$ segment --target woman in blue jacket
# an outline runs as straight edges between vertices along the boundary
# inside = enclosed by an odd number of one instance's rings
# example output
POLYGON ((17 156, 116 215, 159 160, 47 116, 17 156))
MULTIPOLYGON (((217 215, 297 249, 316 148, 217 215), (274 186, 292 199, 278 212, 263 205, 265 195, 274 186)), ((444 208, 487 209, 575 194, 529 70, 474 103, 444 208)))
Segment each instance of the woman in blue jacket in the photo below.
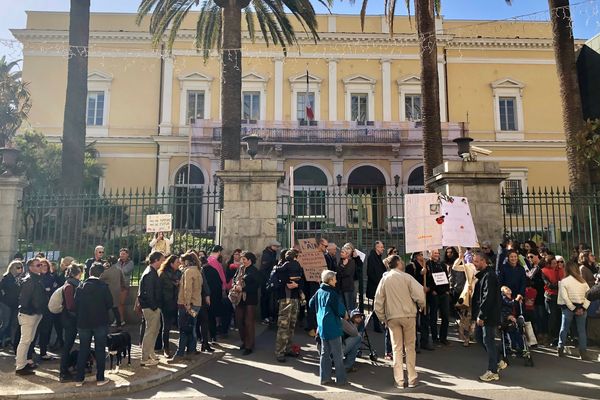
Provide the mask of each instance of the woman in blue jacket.
POLYGON ((321 340, 320 369, 320 379, 322 385, 331 384, 332 360, 335 367, 336 375, 336 385, 347 385, 346 372, 343 361, 342 341, 343 331, 341 322, 341 318, 346 316, 346 310, 338 294, 335 289, 336 283, 336 274, 334 271, 324 270, 321 275, 321 284, 319 289, 311 299, 309 305, 312 311, 316 314, 318 334, 321 340))

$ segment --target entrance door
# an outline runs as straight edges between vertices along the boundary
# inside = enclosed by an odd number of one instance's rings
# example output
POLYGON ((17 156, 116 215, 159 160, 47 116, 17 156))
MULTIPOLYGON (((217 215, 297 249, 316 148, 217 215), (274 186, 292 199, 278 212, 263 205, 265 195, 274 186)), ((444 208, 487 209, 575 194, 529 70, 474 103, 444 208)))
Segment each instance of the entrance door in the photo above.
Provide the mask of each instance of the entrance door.
POLYGON ((348 219, 347 223, 349 228, 374 229, 381 229, 385 227, 386 201, 385 193, 386 183, 385 178, 379 169, 371 166, 363 166, 354 170, 350 175, 348 179, 348 219))

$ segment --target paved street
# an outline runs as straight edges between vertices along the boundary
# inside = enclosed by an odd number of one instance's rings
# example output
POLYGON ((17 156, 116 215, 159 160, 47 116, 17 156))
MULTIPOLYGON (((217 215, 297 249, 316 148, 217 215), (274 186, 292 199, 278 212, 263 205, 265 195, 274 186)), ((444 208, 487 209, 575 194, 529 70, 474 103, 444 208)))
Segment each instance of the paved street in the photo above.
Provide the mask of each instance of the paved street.
MULTIPOLYGON (((203 367, 183 378, 150 390, 132 395, 132 399, 158 398, 162 399, 203 398, 238 399, 265 398, 287 399, 298 398, 341 399, 397 398, 399 394, 408 398, 431 399, 495 399, 520 398, 549 400, 554 399, 583 398, 597 399, 600 395, 600 363, 584 362, 571 358, 560 359, 542 349, 534 354, 535 368, 524 367, 522 360, 516 359, 509 368, 501 373, 501 381, 492 384, 478 382, 477 377, 484 372, 486 361, 484 350, 477 345, 464 349, 457 341, 447 348, 439 348, 432 352, 425 352, 418 355, 417 364, 422 385, 414 389, 397 390, 393 386, 391 365, 383 362, 378 366, 373 366, 365 358, 361 359, 359 371, 348 376, 352 385, 344 389, 319 386, 318 357, 314 343, 299 329, 295 340, 302 345, 302 356, 298 359, 289 359, 284 365, 276 362, 273 355, 274 332, 261 326, 257 332, 257 348, 255 354, 243 358, 234 347, 237 341, 232 332, 231 338, 221 347, 230 350, 223 359, 203 367)), ((383 335, 372 333, 371 337, 379 355, 383 354, 383 335)))

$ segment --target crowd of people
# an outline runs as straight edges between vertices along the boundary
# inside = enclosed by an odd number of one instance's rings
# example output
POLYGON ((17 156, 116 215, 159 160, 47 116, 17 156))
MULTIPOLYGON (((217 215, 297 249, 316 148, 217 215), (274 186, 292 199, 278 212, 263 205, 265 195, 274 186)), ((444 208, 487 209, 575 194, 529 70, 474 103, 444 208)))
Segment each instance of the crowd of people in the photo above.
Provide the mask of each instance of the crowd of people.
MULTIPOLYGON (((378 240, 366 257, 349 242, 340 247, 322 237, 317 242, 326 264, 319 282, 307 280, 299 258, 299 248, 282 249, 278 241, 269 242, 259 260, 252 252, 235 249, 225 261, 223 246, 215 245, 209 251, 191 250, 181 254, 171 254, 171 239, 160 233, 155 235, 145 269, 140 277, 134 310, 140 315, 141 367, 152 367, 159 363, 158 351, 170 362, 178 362, 203 352, 213 352, 212 344, 228 336, 232 329, 238 330, 240 355, 247 356, 255 352, 255 320, 277 329, 273 359, 282 363, 299 355, 299 347, 292 342, 297 323, 302 320, 307 334, 317 340, 320 353, 320 378, 322 384, 347 385, 347 373, 357 371, 356 358, 362 348, 366 319, 357 300, 358 281, 366 269, 366 296, 371 306, 373 330, 385 333, 385 358, 394 363, 394 380, 397 387, 404 388, 404 362, 407 370, 407 387, 417 386, 416 356, 418 352, 451 345, 449 339, 451 320, 462 346, 470 346, 475 338, 486 348, 488 356, 486 372, 479 378, 484 381, 499 380, 498 371, 508 366, 495 340, 499 336, 509 351, 519 357, 525 348, 523 333, 529 333, 536 341, 556 348, 558 356, 564 356, 567 340, 576 340, 581 358, 587 360, 587 318, 598 316, 600 301, 599 269, 588 246, 581 244, 568 258, 555 255, 547 248, 530 241, 523 244, 509 240, 498 246, 497 255, 486 241, 480 249, 447 248, 413 253, 406 265, 395 247, 387 248, 378 240), (176 350, 170 339, 174 329, 180 334, 176 350), (577 329, 570 331, 573 319, 577 329)), ((58 266, 39 254, 25 262, 19 253, 9 265, 0 284, 0 345, 12 348, 16 356, 16 375, 32 375, 40 362, 53 359, 48 351, 60 352, 60 381, 83 385, 93 338, 96 360, 96 380, 98 385, 105 385, 105 353, 108 332, 121 330, 126 323, 125 307, 134 266, 127 248, 120 249, 118 257, 106 257, 103 246, 96 246, 93 256, 80 265, 71 257, 64 257, 58 266), (73 348, 78 334, 80 345, 73 364, 73 348), (35 357, 35 346, 39 348, 39 358, 35 357)))

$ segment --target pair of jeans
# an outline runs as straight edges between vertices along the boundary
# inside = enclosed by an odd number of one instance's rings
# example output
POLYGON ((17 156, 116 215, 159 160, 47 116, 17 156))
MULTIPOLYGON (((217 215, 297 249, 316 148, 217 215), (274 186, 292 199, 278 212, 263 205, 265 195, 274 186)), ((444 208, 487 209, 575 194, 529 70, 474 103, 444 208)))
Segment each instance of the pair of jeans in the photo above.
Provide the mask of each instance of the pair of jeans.
POLYGON ((35 337, 39 347, 40 357, 46 355, 51 336, 52 329, 53 323, 53 315, 49 311, 43 315, 38 328, 35 337))
POLYGON ((169 340, 170 336, 170 332, 172 328, 175 324, 177 320, 177 313, 173 311, 168 312, 162 312, 161 316, 162 320, 162 347, 165 351, 169 351, 170 347, 170 342, 169 340))
POLYGON ((585 352, 587 348, 586 322, 587 316, 587 312, 585 312, 581 315, 577 316, 574 311, 572 311, 566 307, 561 307, 562 318, 558 346, 560 347, 564 347, 566 343, 567 335, 571 326, 572 320, 575 319, 577 329, 578 339, 578 344, 579 350, 585 352))
MULTIPOLYGON (((190 332, 183 332, 180 328, 179 333, 179 342, 177 351, 176 355, 183 356, 187 349, 187 353, 192 353, 196 351, 196 347, 197 339, 195 333, 195 328, 197 316, 193 317, 189 316, 194 319, 190 324, 192 328, 190 332)), ((188 312, 183 308, 179 308, 178 311, 180 318, 188 312)), ((200 307, 193 306, 192 309, 198 314, 200 310, 200 307)))
POLYGON ((2 346, 5 337, 9 335, 10 331, 11 313, 11 309, 7 305, 0 301, 0 346, 2 346))
POLYGON ((321 346, 320 363, 320 379, 322 384, 331 380, 332 370, 332 360, 336 373, 336 383, 341 384, 346 383, 346 370, 344 366, 342 351, 342 341, 341 337, 337 337, 329 340, 322 340, 321 346))
POLYGON ((477 341, 481 343, 486 350, 488 359, 488 365, 487 369, 493 373, 498 373, 498 351, 495 344, 496 331, 496 327, 492 326, 484 325, 483 327, 476 325, 475 334, 477 341))
MULTIPOLYGON (((144 335, 142 341, 142 348, 141 361, 144 362, 149 359, 150 355, 154 353, 154 348, 159 331, 160 327, 161 319, 161 311, 158 307, 155 311, 149 308, 143 308, 142 311, 144 316, 145 322, 145 328, 144 335)), ((81 332, 80 335, 81 338, 81 332)))
POLYGON ((18 319, 20 327, 20 338, 16 352, 16 369, 19 370, 25 367, 28 361, 32 360, 33 353, 32 348, 33 350, 34 341, 38 327, 42 319, 42 314, 27 315, 29 314, 18 313, 18 319))
POLYGON ((432 295, 431 300, 429 318, 430 318, 429 322, 431 329, 432 339, 435 341, 439 340, 443 341, 447 341, 447 336, 449 324, 449 297, 448 293, 443 293, 445 294, 432 295), (439 335, 438 337, 437 320, 438 310, 440 315, 441 321, 439 335))
POLYGON ((356 290, 351 290, 353 291, 343 292, 343 295, 344 303, 348 312, 349 313, 356 308, 356 290))
POLYGON ((68 311, 64 310, 61 316, 62 320, 62 324, 64 331, 64 342, 60 362, 60 375, 68 375, 69 372, 68 367, 70 355, 71 350, 75 342, 77 334, 76 317, 73 315, 68 315, 68 311))
POLYGON ((416 338, 416 322, 414 317, 402 317, 392 319, 388 321, 388 327, 390 333, 393 351, 393 368, 394 378, 396 385, 403 387, 404 380, 403 357, 403 352, 406 356, 406 364, 409 384, 413 384, 417 381, 415 340, 416 338))
POLYGON ((360 349, 362 341, 362 337, 360 333, 358 334, 360 335, 347 337, 344 342, 344 365, 346 369, 350 368, 354 365, 358 352, 360 349))
POLYGON ((97 372, 96 373, 96 381, 105 381, 104 373, 105 371, 108 326, 100 326, 90 329, 79 329, 80 345, 77 362, 77 371, 76 382, 83 382, 85 378, 85 368, 91 349, 91 341, 93 336, 95 344, 95 359, 97 372))

